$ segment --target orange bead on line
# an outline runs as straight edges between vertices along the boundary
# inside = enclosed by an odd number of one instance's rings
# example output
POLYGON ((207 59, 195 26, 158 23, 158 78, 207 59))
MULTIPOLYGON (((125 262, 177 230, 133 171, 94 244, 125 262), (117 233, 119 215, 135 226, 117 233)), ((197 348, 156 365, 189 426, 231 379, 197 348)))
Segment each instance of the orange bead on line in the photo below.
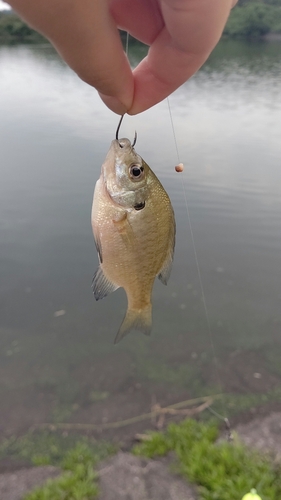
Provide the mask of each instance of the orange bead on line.
POLYGON ((179 163, 179 164, 175 166, 176 173, 177 172, 183 172, 184 168, 184 167, 183 163, 179 163))

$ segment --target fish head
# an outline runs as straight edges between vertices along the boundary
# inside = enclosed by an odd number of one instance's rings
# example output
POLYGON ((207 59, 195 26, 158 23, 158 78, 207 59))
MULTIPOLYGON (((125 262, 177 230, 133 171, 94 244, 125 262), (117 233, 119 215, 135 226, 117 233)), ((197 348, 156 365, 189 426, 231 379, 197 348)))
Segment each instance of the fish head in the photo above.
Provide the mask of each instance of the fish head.
POLYGON ((102 168, 102 174, 106 189, 108 194, 114 202, 124 207, 139 210, 144 208, 148 190, 148 182, 150 171, 148 166, 141 157, 135 151, 129 139, 124 138, 117 140, 113 140, 102 168))

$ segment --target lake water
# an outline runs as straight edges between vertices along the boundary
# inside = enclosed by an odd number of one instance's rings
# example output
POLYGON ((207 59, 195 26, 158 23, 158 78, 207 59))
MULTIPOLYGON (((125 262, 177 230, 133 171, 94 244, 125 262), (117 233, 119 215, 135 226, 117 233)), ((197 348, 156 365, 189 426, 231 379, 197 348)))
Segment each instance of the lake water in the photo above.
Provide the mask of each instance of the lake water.
MULTIPOLYGON (((139 134, 136 149, 156 173, 170 195, 176 213, 177 239, 173 271, 167 287, 156 281, 153 298, 153 333, 149 339, 136 332, 114 347, 113 341, 126 309, 126 295, 121 289, 100 302, 94 302, 90 281, 98 263, 90 222, 90 213, 94 187, 119 119, 103 106, 95 90, 83 83, 59 58, 50 46, 0 46, 0 364, 0 432, 17 432, 40 422, 76 422, 103 423, 137 415, 149 410, 152 403, 166 404, 223 391, 228 397, 224 412, 239 411, 262 402, 270 403, 280 401, 281 373, 281 86, 281 43, 250 43, 222 41, 198 74, 169 97, 180 159, 185 165, 184 174, 175 174, 174 167, 178 161, 167 101, 138 116, 125 118, 119 135, 133 139, 135 128, 139 134), (198 261, 208 317, 204 307, 196 257, 198 261)), ((133 66, 143 55, 146 48, 130 45, 130 55, 133 66)))

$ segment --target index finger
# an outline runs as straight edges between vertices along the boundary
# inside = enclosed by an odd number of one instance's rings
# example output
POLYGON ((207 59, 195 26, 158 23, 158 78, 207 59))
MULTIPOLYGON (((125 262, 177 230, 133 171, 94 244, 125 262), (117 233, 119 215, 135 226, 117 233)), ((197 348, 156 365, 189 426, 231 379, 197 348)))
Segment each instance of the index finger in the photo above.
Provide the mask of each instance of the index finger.
POLYGON ((108 2, 103 0, 7 0, 12 7, 33 27, 49 39, 66 62, 83 80, 108 96, 107 99, 112 99, 110 108, 121 114, 125 113, 131 105, 133 98, 134 85, 132 72, 124 52, 116 25, 109 12, 108 2))

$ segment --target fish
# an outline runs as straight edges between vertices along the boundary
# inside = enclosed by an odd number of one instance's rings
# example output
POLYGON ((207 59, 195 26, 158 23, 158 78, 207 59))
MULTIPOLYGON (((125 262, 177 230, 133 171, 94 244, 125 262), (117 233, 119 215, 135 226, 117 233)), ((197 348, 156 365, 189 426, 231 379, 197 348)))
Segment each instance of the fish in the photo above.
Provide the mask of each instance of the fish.
POLYGON ((154 281, 157 276, 166 285, 170 275, 174 255, 176 227, 174 212, 169 196, 155 174, 134 148, 136 140, 136 135, 132 144, 128 138, 118 139, 118 127, 115 138, 112 142, 101 169, 101 174, 95 185, 91 217, 93 233, 99 260, 99 266, 93 277, 92 287, 95 299, 100 300, 121 287, 125 290, 128 302, 126 314, 116 336, 114 343, 117 343, 132 330, 137 330, 149 336, 152 328, 152 309, 151 298, 154 281))

